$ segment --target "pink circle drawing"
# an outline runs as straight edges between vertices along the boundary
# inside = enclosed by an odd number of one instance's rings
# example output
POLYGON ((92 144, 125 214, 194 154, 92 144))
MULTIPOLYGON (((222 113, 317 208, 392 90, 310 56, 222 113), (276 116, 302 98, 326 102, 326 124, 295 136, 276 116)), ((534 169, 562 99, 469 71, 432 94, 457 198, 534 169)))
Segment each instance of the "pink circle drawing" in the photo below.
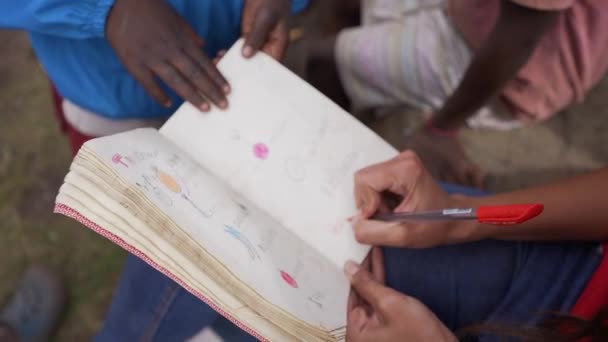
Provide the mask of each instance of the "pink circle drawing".
POLYGON ((269 153, 269 149, 267 145, 263 143, 256 143, 253 147, 253 151, 255 156, 260 159, 263 160, 267 159, 269 153))
POLYGON ((284 271, 280 271, 281 276, 286 283, 293 288, 298 288, 298 285, 295 279, 290 275, 284 271))

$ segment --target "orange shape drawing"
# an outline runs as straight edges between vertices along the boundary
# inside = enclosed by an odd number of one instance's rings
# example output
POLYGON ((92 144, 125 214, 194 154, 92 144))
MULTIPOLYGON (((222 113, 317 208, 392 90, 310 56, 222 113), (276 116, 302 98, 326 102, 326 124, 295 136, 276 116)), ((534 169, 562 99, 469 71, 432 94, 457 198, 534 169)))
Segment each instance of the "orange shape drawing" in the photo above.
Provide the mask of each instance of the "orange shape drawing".
POLYGON ((181 193, 182 189, 181 185, 177 182, 177 180, 168 174, 160 170, 157 170, 157 177, 166 188, 175 193, 181 193))

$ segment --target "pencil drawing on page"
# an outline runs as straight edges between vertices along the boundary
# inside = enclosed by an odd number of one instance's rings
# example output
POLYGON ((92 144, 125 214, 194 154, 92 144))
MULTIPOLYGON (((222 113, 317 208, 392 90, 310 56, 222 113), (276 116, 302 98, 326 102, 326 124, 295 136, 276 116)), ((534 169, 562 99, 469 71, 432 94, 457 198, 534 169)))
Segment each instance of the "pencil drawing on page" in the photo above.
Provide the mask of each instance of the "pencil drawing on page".
POLYGON ((284 169, 288 178, 295 182, 302 182, 306 177, 306 169, 304 165, 305 161, 301 158, 297 157, 290 157, 285 160, 284 165, 284 169))
POLYGON ((189 192, 184 182, 180 182, 173 176, 161 170, 154 166, 153 169, 157 178, 164 187, 168 190, 173 193, 181 196, 185 200, 203 216, 206 218, 210 218, 211 214, 203 210, 192 201, 189 196, 189 192))
POLYGON ((135 183, 137 187, 154 195, 154 197, 166 207, 173 207, 175 204, 175 196, 184 200, 202 216, 209 219, 212 215, 209 212, 200 208, 190 197, 190 190, 185 182, 174 169, 179 167, 181 160, 177 154, 173 154, 165 158, 156 150, 151 151, 134 151, 127 155, 119 153, 114 153, 111 159, 112 163, 119 166, 128 168, 134 166, 133 172, 141 172, 138 176, 139 180, 135 183), (161 168, 160 164, 166 165, 161 168))

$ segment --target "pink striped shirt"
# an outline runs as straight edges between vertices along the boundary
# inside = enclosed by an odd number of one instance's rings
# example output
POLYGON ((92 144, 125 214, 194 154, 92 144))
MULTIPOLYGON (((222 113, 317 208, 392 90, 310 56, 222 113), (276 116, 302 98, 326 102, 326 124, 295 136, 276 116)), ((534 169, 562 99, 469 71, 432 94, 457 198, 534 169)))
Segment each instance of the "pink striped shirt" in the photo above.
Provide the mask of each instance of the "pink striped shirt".
MULTIPOLYGON (((563 11, 557 23, 543 38, 528 62, 513 80, 503 90, 502 97, 518 117, 530 120, 544 120, 573 102, 581 102, 585 95, 602 77, 608 66, 608 0, 510 0, 520 5, 536 9, 553 11, 558 10, 563 11)), ((479 48, 495 25, 500 10, 500 0, 450 0, 450 15, 455 25, 474 50, 479 48)))

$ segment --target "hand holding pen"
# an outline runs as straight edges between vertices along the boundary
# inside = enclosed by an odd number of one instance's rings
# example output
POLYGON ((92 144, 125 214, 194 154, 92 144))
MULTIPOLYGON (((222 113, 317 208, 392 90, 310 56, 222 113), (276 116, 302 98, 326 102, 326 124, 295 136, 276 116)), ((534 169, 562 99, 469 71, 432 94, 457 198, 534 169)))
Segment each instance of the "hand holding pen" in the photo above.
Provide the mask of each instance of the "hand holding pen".
POLYGON ((352 220, 355 236, 359 242, 370 245, 415 248, 424 248, 475 241, 491 237, 490 233, 495 229, 517 229, 517 227, 496 227, 496 225, 519 224, 540 214, 544 207, 538 204, 485 206, 483 199, 458 195, 451 195, 445 192, 426 170, 417 156, 412 152, 407 151, 388 161, 368 167, 355 174, 355 195, 357 206, 361 213, 352 220))

